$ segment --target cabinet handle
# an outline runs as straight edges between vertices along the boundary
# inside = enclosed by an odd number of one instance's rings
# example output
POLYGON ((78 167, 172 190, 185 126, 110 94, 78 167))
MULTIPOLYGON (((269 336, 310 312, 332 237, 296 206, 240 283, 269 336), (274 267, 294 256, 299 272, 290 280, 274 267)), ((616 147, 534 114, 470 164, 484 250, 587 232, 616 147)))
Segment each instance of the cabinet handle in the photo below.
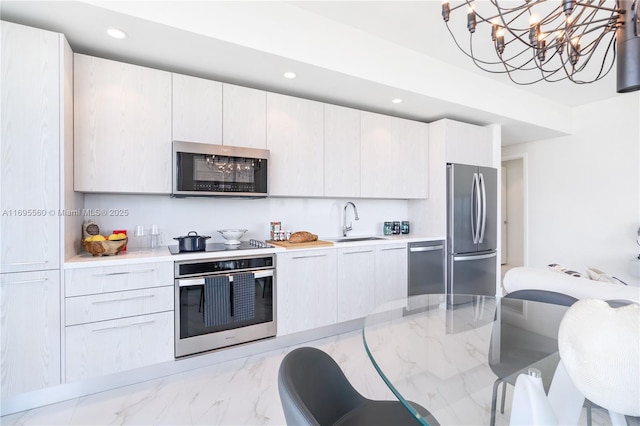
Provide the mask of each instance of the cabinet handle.
POLYGON ((402 246, 403 247, 397 247, 385 248, 381 248, 380 251, 384 251, 401 250, 405 250, 406 247, 402 246))
POLYGON ((103 276, 109 276, 122 275, 138 273, 146 273, 153 272, 156 270, 154 269, 145 269, 147 270, 129 271, 107 273, 93 274, 94 277, 103 276))
POLYGON ((316 255, 310 255, 302 256, 304 255, 298 256, 293 256, 292 259, 297 259, 312 258, 321 257, 325 257, 328 255, 324 254, 318 254, 316 255))
POLYGON ((144 325, 154 323, 157 321, 153 320, 149 320, 151 321, 139 322, 141 323, 130 324, 118 326, 108 327, 97 329, 92 330, 92 332, 99 332, 125 328, 134 327, 140 325, 144 325))
POLYGON ((347 255, 351 254, 366 253, 371 253, 374 251, 372 250, 359 250, 361 251, 357 251, 343 252, 343 254, 347 255))
POLYGON ((16 266, 33 265, 44 264, 48 263, 48 260, 42 260, 44 261, 40 261, 20 262, 16 262, 3 264, 3 266, 16 266))
POLYGON ((93 305, 106 303, 117 302, 121 302, 140 299, 156 297, 155 296, 154 294, 150 294, 148 295, 143 295, 137 296, 121 299, 114 299, 108 300, 96 301, 92 302, 93 305))
POLYGON ((409 252, 417 252, 434 251, 443 249, 445 247, 442 245, 438 245, 436 246, 414 247, 410 248, 409 252))
POLYGON ((45 282, 49 279, 45 277, 45 278, 29 280, 12 281, 8 283, 11 284, 21 284, 34 283, 45 282))

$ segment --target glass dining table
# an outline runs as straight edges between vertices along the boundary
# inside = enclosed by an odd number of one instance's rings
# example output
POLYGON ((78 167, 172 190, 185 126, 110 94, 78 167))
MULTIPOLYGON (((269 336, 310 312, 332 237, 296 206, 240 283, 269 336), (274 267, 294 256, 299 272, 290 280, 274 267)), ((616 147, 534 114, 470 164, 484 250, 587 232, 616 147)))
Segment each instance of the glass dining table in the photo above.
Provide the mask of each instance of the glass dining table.
POLYGON ((567 307, 558 305, 513 299, 469 295, 448 301, 443 293, 416 296, 384 303, 367 316, 363 329, 364 344, 369 358, 388 387, 422 425, 485 425, 509 423, 510 397, 503 403, 503 392, 508 384, 513 385, 518 375, 534 368, 540 370, 545 387, 549 386, 559 359, 557 341, 558 327, 567 307), (499 413, 504 405, 504 414, 499 413))

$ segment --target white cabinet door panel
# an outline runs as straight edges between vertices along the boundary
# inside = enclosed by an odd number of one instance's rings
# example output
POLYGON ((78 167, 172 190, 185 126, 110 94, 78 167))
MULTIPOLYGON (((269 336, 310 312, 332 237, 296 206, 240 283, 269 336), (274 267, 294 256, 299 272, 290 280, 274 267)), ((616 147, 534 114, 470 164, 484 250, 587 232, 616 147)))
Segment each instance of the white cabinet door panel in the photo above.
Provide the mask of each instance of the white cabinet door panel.
POLYGON ((142 193, 171 193, 171 74, 167 72, 84 55, 76 54, 74 60, 74 183, 75 191, 86 192, 142 193))
POLYGON ((443 120, 437 124, 444 124, 445 145, 446 149, 446 162, 474 165, 486 167, 495 167, 493 163, 493 129, 452 120, 443 120))
POLYGON ((394 190, 400 198, 413 199, 427 198, 428 194, 428 124, 410 120, 393 118, 394 132, 398 145, 398 151, 396 171, 397 179, 394 190))
POLYGON ((60 273, 56 270, 33 272, 0 274, 0 328, 1 340, 0 349, 1 395, 4 397, 60 384, 61 379, 60 362, 60 273))
POLYGON ((99 376, 133 369, 174 359, 174 312, 164 312, 154 314, 66 327, 66 378, 67 382, 99 376))
POLYGON ((278 253, 277 258, 278 263, 277 304, 278 335, 282 335, 315 328, 336 323, 337 316, 336 301, 336 250, 328 249, 326 250, 305 250, 292 253, 278 253))
POLYGON ((69 297, 93 294, 173 285, 173 262, 159 262, 130 265, 65 269, 65 296, 69 297))
POLYGON ((378 306, 388 301, 407 297, 408 293, 407 283, 408 275, 408 256, 406 243, 386 245, 376 246, 375 261, 375 305, 378 306))
POLYGON ((66 326, 147 314, 174 310, 174 286, 169 286, 145 289, 115 292, 65 298, 65 322, 66 326))
POLYGON ((361 196, 367 198, 394 198, 398 171, 396 167, 398 160, 398 151, 393 133, 392 122, 392 117, 380 114, 365 112, 361 112, 361 196))
POLYGON ((361 135, 360 122, 360 111, 333 105, 325 104, 324 133, 325 162, 324 167, 324 197, 360 197, 361 164, 360 160, 361 154, 360 139, 361 135))
POLYGON ((0 189, 0 232, 2 243, 0 250, 0 273, 60 268, 60 218, 58 214, 60 207, 59 174, 60 156, 60 34, 1 21, 1 80, 0 189))
POLYGON ((347 249, 339 249, 337 254, 338 258, 337 301, 337 318, 338 322, 346 321, 364 317, 370 313, 375 307, 375 270, 371 267, 375 261, 374 248, 370 246, 347 249))
POLYGON ((269 194, 276 196, 295 196, 316 197, 323 196, 324 177, 323 118, 323 103, 271 93, 267 93, 267 147, 270 151, 271 164, 269 170, 269 194))
POLYGON ((174 73, 172 77, 172 130, 173 140, 212 144, 222 144, 222 83, 218 82, 174 73))
POLYGON ((223 84, 223 144, 225 145, 263 149, 267 149, 266 134, 266 92, 259 90, 228 84, 223 84))

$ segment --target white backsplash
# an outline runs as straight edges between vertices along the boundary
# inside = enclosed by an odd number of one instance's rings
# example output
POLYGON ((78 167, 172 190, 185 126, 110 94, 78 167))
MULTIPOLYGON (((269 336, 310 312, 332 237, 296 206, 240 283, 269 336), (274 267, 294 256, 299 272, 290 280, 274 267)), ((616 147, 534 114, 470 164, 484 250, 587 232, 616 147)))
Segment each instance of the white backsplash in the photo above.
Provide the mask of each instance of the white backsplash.
MULTIPOLYGON (((153 224, 159 225, 162 237, 160 245, 178 244, 171 238, 186 235, 190 231, 195 231, 200 235, 207 235, 212 237, 210 241, 219 242, 225 241, 216 230, 228 228, 240 228, 249 230, 242 239, 269 239, 270 221, 280 221, 284 230, 297 231, 304 230, 312 232, 322 237, 336 237, 342 235, 342 221, 343 209, 346 202, 353 201, 357 207, 360 220, 354 221, 351 206, 347 211, 347 222, 353 222, 353 229, 348 235, 381 235, 384 221, 393 221, 412 220, 408 216, 408 200, 340 199, 278 198, 255 199, 191 198, 174 199, 166 195, 129 195, 85 194, 85 210, 106 210, 108 215, 85 217, 94 220, 100 227, 102 233, 109 233, 115 229, 126 229, 131 237, 136 225, 143 225, 148 229, 153 224), (108 216, 110 210, 128 210, 127 216, 108 216)), ((130 237, 130 244, 135 245, 134 239, 130 237)))

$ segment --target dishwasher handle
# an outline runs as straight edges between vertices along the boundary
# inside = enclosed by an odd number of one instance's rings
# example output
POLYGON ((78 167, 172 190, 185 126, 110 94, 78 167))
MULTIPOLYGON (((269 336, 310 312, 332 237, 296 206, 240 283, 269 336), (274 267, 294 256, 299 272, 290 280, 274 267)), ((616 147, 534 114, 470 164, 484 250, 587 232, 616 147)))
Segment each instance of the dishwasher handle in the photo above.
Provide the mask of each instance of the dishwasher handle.
POLYGON ((410 247, 409 250, 411 253, 416 252, 422 252, 435 251, 444 249, 444 245, 442 243, 441 245, 429 246, 410 247))

